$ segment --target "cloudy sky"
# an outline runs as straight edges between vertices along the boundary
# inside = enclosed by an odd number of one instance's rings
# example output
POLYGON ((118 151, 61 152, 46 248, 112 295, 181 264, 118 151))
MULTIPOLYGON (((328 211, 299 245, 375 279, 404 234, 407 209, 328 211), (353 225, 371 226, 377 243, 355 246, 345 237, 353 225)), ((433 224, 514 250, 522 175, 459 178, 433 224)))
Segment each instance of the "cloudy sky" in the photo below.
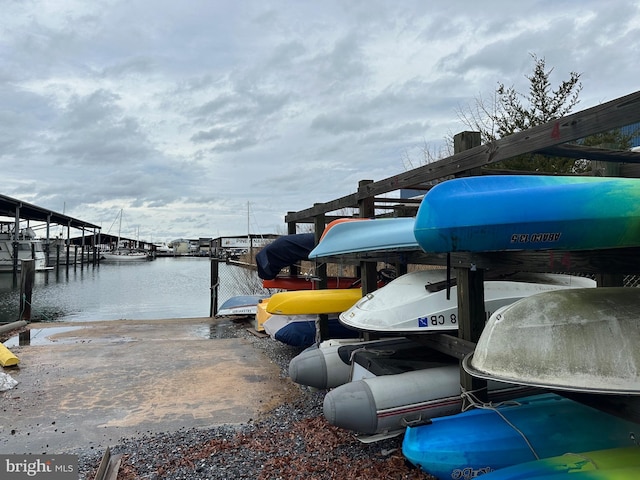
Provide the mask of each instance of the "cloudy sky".
POLYGON ((124 209, 123 235, 154 241, 252 233, 286 233, 284 217, 288 211, 296 211, 355 192, 359 179, 379 180, 406 171, 406 158, 418 160, 425 144, 437 152, 448 137, 467 128, 457 116, 461 108, 493 93, 499 81, 526 93, 535 54, 555 69, 551 79, 555 87, 573 71, 582 74, 583 89, 575 112, 639 90, 637 55, 640 50, 640 2, 628 0, 501 0, 480 2, 476 0, 326 0, 320 1, 246 0, 0 0, 0 143, 1 193, 102 226, 104 232, 118 234, 114 219, 124 209))

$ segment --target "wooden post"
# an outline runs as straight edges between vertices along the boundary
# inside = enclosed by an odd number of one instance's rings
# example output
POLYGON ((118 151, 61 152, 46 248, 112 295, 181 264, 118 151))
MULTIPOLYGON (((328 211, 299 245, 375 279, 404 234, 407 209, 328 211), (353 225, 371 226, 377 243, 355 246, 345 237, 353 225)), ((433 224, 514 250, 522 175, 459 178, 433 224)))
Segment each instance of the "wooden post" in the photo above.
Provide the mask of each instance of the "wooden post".
MULTIPOLYGON (((459 326, 458 337, 464 340, 476 343, 480 337, 486 321, 486 316, 484 302, 484 275, 483 270, 475 270, 471 268, 456 268, 457 283, 458 317, 459 326)), ((470 375, 460 366, 460 383, 464 391, 473 391, 478 399, 484 402, 488 401, 486 380, 478 379, 470 375)), ((467 406, 467 401, 463 401, 463 408, 467 406)))
MULTIPOLYGON (((287 225, 287 232, 289 235, 293 235, 297 233, 297 226, 296 222, 288 222, 287 225)), ((300 272, 299 265, 295 264, 293 264, 289 266, 289 273, 291 276, 295 276, 299 275, 300 272)), ((318 240, 317 236, 316 235, 316 244, 318 240)), ((287 213, 291 213, 293 212, 289 212, 287 213)))
MULTIPOLYGON (((361 286, 363 295, 373 292, 377 289, 377 266, 376 262, 360 262, 361 278, 361 286)), ((359 218, 371 218, 375 217, 375 212, 374 197, 368 197, 358 201, 359 213, 359 218)), ((358 190, 365 188, 365 186, 374 182, 371 180, 361 180, 358 185, 358 190)))
POLYGON ((13 261, 12 270, 14 278, 17 278, 18 267, 19 247, 19 242, 17 241, 17 237, 18 236, 14 237, 14 241, 12 242, 13 256, 13 261))
MULTIPOLYGON (((473 265, 466 268, 456 268, 457 283, 458 315, 459 328, 458 337, 464 340, 477 343, 486 322, 486 318, 484 302, 484 272, 480 269, 476 269, 473 265)), ((468 374, 460 364, 460 382, 464 391, 474 391, 476 397, 482 401, 488 401, 486 380, 477 379, 468 374)), ((479 146, 481 142, 481 132, 464 131, 454 135, 454 154, 479 146)), ((480 173, 480 167, 465 172, 463 176, 472 176, 480 173)), ((468 406, 466 400, 462 403, 464 407, 468 406)))
POLYGON ((81 269, 83 268, 85 261, 85 233, 84 226, 81 231, 82 231, 82 237, 80 251, 81 252, 80 259, 81 269))
POLYGON ((67 231, 66 252, 66 265, 67 271, 68 271, 70 263, 70 221, 67 226, 67 231))
POLYGON ((219 265, 218 258, 211 257, 210 260, 210 317, 213 317, 217 315, 218 307, 218 299, 219 277, 219 265))
POLYGON ((35 260, 22 260, 21 265, 20 299, 20 316, 19 320, 30 321, 31 319, 31 310, 32 292, 35 279, 35 260))
MULTIPOLYGON (((454 135, 454 153, 458 153, 481 145, 481 132, 465 131, 454 135)), ((476 168, 468 170, 456 176, 457 177, 461 177, 481 175, 481 167, 476 167, 476 168)))
MULTIPOLYGON (((358 266, 359 274, 361 281, 362 296, 377 290, 377 262, 361 261, 358 266)), ((375 218, 375 210, 374 197, 370 196, 358 201, 359 215, 360 218, 375 218)), ((372 341, 381 337, 373 332, 366 332, 362 335, 365 341, 372 341)), ((371 180, 361 180, 358 185, 358 190, 365 189, 367 185, 374 182, 371 180)))
MULTIPOLYGON (((319 314, 316 320, 316 341, 321 342, 328 339, 329 335, 329 319, 327 314, 319 314)), ((325 213, 321 213, 314 217, 314 222, 315 244, 317 245, 319 242, 326 225, 325 213)), ((318 284, 318 289, 327 289, 328 285, 327 276, 327 265, 323 260, 320 264, 316 264, 316 275, 319 279, 318 284)), ((316 202, 315 206, 321 205, 316 202)))

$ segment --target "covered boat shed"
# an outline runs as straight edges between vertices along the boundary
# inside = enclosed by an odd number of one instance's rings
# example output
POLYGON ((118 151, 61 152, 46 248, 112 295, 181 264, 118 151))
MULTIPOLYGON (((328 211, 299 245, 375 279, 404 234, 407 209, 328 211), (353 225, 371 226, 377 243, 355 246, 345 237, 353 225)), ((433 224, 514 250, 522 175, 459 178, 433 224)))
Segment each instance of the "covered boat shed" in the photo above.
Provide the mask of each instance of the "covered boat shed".
POLYGON ((4 195, 0 195, 0 216, 14 217, 17 226, 21 220, 33 220, 47 223, 47 233, 46 238, 50 237, 49 229, 51 224, 66 226, 68 230, 75 228, 83 231, 91 229, 94 235, 100 232, 101 226, 97 225, 62 214, 10 197, 4 195))
MULTIPOLYGON (((71 228, 82 230, 82 245, 85 245, 86 232, 90 230, 90 245, 96 245, 100 243, 98 239, 101 230, 101 226, 94 224, 50 210, 10 197, 4 195, 0 195, 0 216, 4 217, 15 218, 15 223, 14 234, 18 236, 20 228, 20 220, 43 222, 46 224, 46 232, 44 246, 47 255, 51 237, 50 234, 52 224, 59 225, 67 228, 67 238, 70 238, 70 232, 71 228)), ((67 256, 69 255, 68 246, 67 247, 67 256)))

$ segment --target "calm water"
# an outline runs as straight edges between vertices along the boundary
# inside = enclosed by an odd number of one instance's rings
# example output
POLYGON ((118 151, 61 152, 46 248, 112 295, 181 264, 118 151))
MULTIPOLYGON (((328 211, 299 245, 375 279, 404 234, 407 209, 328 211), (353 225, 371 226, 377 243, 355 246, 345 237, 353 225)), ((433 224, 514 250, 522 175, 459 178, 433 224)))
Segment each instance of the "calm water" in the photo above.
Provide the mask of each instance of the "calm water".
MULTIPOLYGON (((32 321, 76 321, 204 317, 209 316, 210 302, 210 262, 208 258, 186 257, 166 257, 147 262, 131 264, 102 264, 98 266, 70 267, 68 271, 64 267, 58 272, 37 272, 32 297, 32 321)), ((19 319, 19 286, 13 287, 11 274, 0 274, 0 322, 10 322, 19 319)))

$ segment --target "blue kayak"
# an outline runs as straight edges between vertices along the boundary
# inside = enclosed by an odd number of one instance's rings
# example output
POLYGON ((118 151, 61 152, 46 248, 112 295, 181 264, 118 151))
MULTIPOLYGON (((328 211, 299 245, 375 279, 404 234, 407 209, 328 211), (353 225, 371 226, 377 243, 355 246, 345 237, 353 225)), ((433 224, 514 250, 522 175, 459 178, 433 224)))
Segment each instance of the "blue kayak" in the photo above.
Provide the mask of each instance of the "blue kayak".
POLYGON ((545 480, 554 479, 577 480, 586 479, 637 480, 640 476, 640 447, 635 446, 576 453, 568 453, 564 455, 528 462, 497 470, 484 476, 482 480, 545 480))
POLYGON ((535 176, 506 175, 473 177, 449 180, 437 185, 426 194, 417 213, 414 230, 415 238, 422 249, 427 252, 534 250, 548 249, 573 250, 603 249, 640 246, 640 179, 603 177, 535 176))
POLYGON ((629 446, 633 445, 631 434, 640 434, 640 425, 619 418, 555 394, 543 394, 518 399, 515 403, 506 403, 501 407, 489 409, 479 408, 448 417, 434 418, 432 424, 406 429, 402 450, 408 461, 440 479, 466 479, 525 462, 561 455, 568 452, 580 452, 629 446))

